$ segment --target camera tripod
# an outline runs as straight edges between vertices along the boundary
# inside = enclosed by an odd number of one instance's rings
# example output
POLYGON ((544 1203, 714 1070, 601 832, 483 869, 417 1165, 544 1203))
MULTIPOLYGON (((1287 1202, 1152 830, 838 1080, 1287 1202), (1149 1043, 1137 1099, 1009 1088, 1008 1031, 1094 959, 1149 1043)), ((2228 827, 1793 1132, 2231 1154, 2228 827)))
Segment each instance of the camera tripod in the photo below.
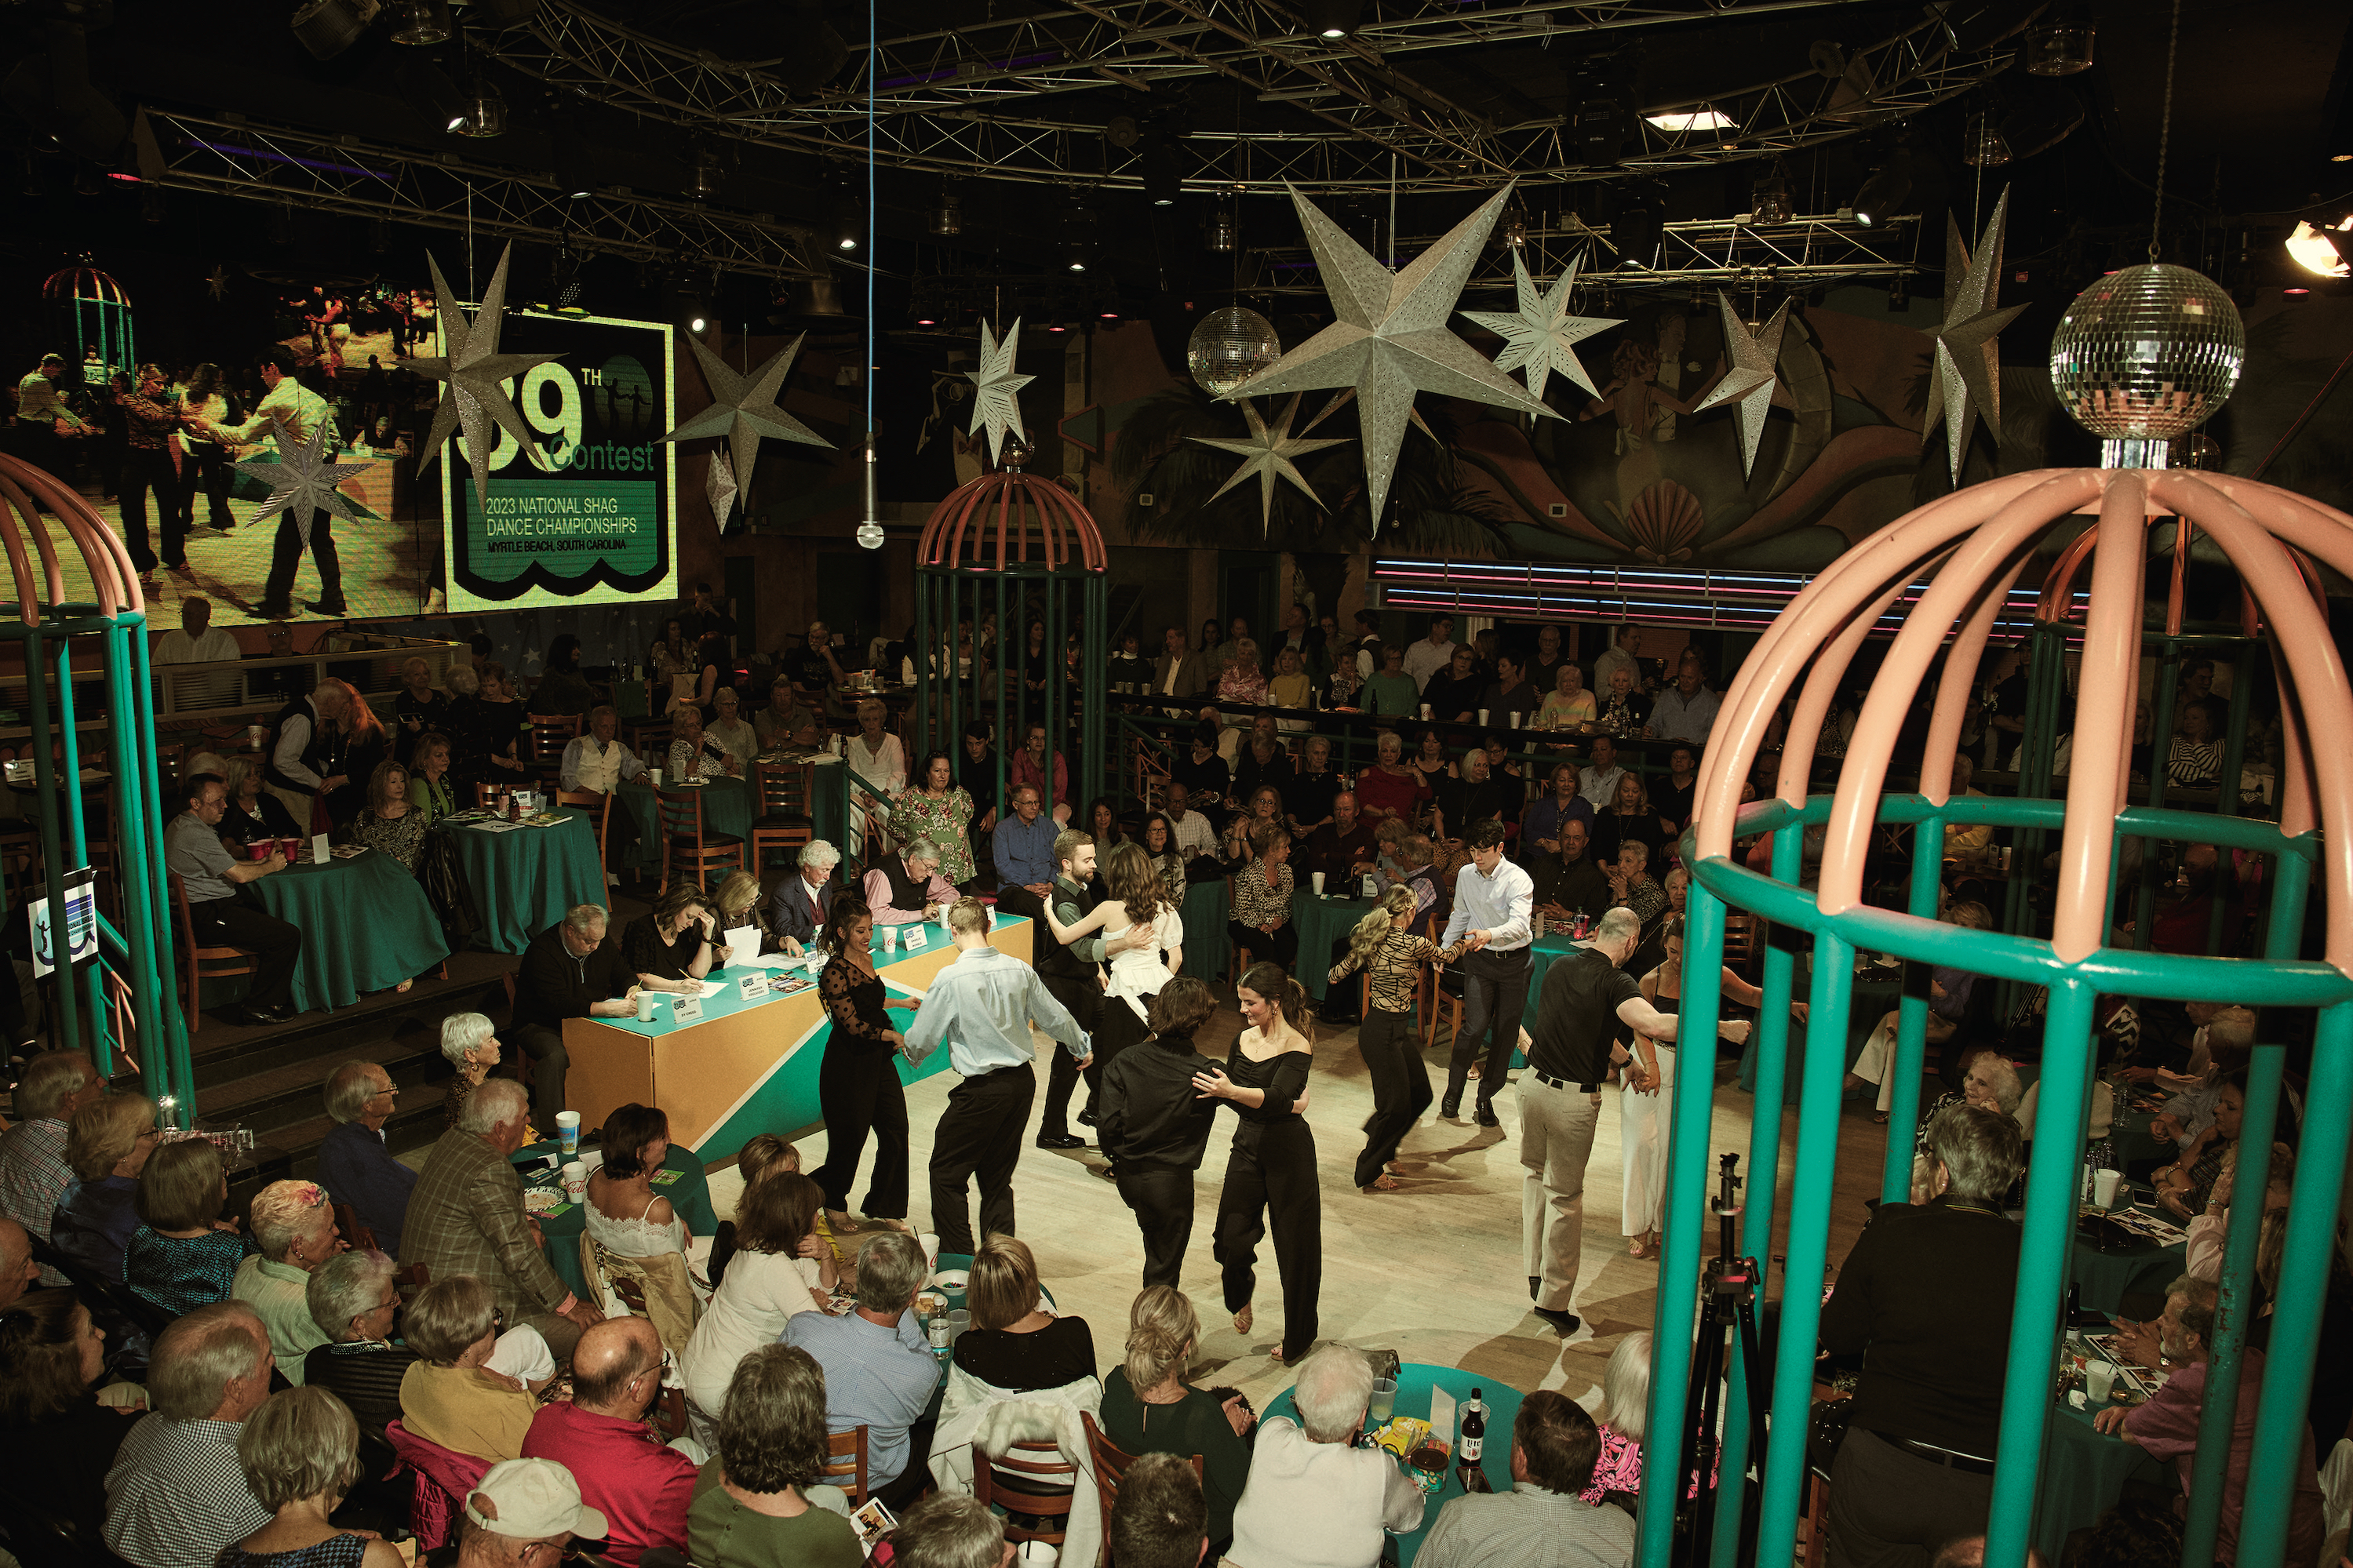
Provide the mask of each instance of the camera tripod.
MULTIPOLYGON (((1672 1562, 1692 1564, 1704 1557, 1714 1527, 1718 1489, 1707 1479, 1715 1476, 1722 1445, 1718 1434, 1732 1334, 1736 1331, 1749 1394, 1747 1401, 1751 1457, 1761 1461, 1766 1443, 1765 1406, 1771 1388, 1757 1321, 1757 1300, 1763 1277, 1756 1260, 1737 1255, 1735 1226, 1742 1209, 1736 1153, 1725 1153, 1720 1160, 1719 1192, 1710 1205, 1719 1226, 1718 1252, 1704 1265, 1701 1310, 1679 1454, 1679 1476, 1702 1478, 1695 1495, 1677 1495, 1672 1562)), ((1740 1477, 1726 1477, 1739 1499, 1746 1490, 1740 1477)))

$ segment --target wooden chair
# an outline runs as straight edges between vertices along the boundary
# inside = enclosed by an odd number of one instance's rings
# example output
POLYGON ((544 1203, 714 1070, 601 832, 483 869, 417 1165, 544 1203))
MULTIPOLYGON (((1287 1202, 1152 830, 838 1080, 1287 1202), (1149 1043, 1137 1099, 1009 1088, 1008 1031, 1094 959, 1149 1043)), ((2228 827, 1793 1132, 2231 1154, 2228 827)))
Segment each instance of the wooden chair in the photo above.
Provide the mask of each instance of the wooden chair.
POLYGON ((225 945, 199 945, 195 939, 191 913, 183 878, 176 872, 169 872, 169 880, 176 927, 186 946, 186 959, 183 975, 185 986, 184 1008, 192 1036, 201 1028, 200 987, 202 980, 258 974, 258 955, 251 951, 225 945))
POLYGON ((861 1505, 868 1496, 868 1426, 861 1425, 843 1432, 828 1433, 828 1458, 820 1479, 825 1482, 842 1488, 852 1510, 861 1505))
POLYGON ((543 780, 553 781, 558 776, 563 757, 571 742, 580 735, 582 721, 579 715, 544 715, 526 713, 526 722, 530 726, 529 752, 525 760, 543 780))
POLYGON ((755 875, 765 868, 772 850, 797 851, 814 840, 815 826, 809 803, 809 767, 804 763, 758 763, 754 764, 754 784, 764 813, 751 824, 750 848, 752 868, 755 875))
POLYGON ((661 877, 657 894, 666 892, 673 869, 691 875, 699 889, 709 890, 708 874, 714 869, 746 868, 746 840, 735 836, 705 831, 702 820, 702 790, 697 787, 657 789, 658 826, 661 838, 661 877))
MULTIPOLYGON (((1091 1414, 1082 1411, 1082 1421, 1094 1469, 1097 1491, 1103 1517, 1107 1526, 1116 1501, 1119 1483, 1125 1471, 1137 1457, 1122 1450, 1103 1434, 1091 1414)), ((1204 1475, 1204 1456, 1196 1454, 1188 1457, 1198 1483, 1204 1475)))
POLYGON ((1451 1012, 1451 1033, 1450 1037, 1450 1049, 1453 1040, 1458 1039, 1462 1027, 1464 1003, 1461 992, 1449 990, 1434 966, 1424 965, 1421 979, 1417 982, 1419 1004, 1425 1005, 1422 1032, 1422 1047, 1426 1051, 1434 1042, 1440 1012, 1451 1012))
POLYGON ((554 794, 558 805, 585 807, 595 814, 598 867, 607 866, 607 847, 614 795, 588 790, 566 790, 559 787, 554 794))
POLYGON ((973 1448, 973 1497, 985 1507, 1003 1508, 1008 1516, 1004 1529, 1008 1542, 1039 1541, 1059 1546, 1064 1541, 1081 1476, 1078 1467, 1061 1459, 1055 1443, 1016 1443, 1004 1458, 992 1460, 976 1444, 973 1448), (1043 1459, 1023 1458, 1025 1453, 1049 1456, 1043 1459), (1036 1526, 1018 1523, 1024 1518, 1040 1521, 1036 1526), (1059 1488, 1066 1481, 1070 1489, 1046 1489, 1059 1488))

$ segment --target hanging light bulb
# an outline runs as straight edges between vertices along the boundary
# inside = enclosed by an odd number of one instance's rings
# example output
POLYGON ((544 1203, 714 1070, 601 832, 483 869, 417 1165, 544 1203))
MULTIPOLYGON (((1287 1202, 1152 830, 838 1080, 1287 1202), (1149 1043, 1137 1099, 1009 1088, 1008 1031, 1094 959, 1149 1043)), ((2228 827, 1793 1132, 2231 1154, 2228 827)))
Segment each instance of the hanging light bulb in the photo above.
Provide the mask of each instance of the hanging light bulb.
POLYGON ((857 542, 865 550, 877 550, 884 542, 885 534, 879 517, 879 491, 877 443, 875 431, 870 429, 866 434, 864 447, 863 520, 856 531, 857 542))
POLYGON ((1777 158, 1767 168, 1767 172, 1758 177, 1752 187, 1752 221, 1758 225, 1778 225, 1789 223, 1794 216, 1794 205, 1785 169, 1777 158))

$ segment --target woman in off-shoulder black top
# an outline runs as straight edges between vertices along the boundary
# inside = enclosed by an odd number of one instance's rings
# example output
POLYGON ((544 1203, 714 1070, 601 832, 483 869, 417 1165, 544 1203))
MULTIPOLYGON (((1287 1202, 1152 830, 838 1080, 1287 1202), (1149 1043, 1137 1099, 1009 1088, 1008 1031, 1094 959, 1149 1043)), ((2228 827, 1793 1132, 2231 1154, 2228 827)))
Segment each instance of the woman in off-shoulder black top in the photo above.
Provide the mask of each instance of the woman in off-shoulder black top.
POLYGON ((1306 997, 1301 986, 1275 963, 1259 963, 1244 973, 1237 991, 1248 1026, 1235 1041, 1224 1069, 1195 1075, 1195 1089, 1228 1102, 1241 1119, 1234 1135, 1213 1234, 1213 1254, 1221 1267, 1225 1303, 1240 1333, 1252 1329, 1256 1247, 1271 1229, 1285 1316, 1276 1359, 1291 1363, 1308 1352, 1317 1335, 1321 1268, 1320 1197, 1314 1134, 1299 1110, 1307 1094, 1312 1047, 1297 1024, 1304 1020, 1306 997))
POLYGON ((886 990, 871 966, 871 913, 863 900, 844 894, 835 899, 823 939, 833 953, 818 976, 818 993, 832 1027, 821 1059, 818 1084, 821 1111, 828 1131, 828 1158, 810 1174, 821 1190, 834 1233, 856 1229, 848 1214, 849 1195, 870 1132, 876 1141, 876 1158, 862 1211, 868 1219, 902 1222, 907 1213, 910 1152, 906 1100, 893 1058, 903 1039, 889 1017, 886 990))

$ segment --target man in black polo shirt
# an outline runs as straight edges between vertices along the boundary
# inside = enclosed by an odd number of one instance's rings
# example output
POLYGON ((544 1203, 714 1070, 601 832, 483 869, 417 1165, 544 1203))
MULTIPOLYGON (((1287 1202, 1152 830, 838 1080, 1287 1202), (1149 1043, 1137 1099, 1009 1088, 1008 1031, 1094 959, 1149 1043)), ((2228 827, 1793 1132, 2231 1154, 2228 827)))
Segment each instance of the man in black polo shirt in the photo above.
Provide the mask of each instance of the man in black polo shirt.
MULTIPOLYGON (((1528 1050, 1528 1069, 1516 1083, 1520 1104, 1524 1247, 1535 1313, 1565 1338, 1578 1331, 1581 1320, 1569 1310, 1580 1260, 1584 1180, 1617 1025, 1621 1023, 1662 1042, 1676 1039, 1678 1016, 1662 1012, 1641 996, 1635 978, 1621 968, 1641 941, 1641 920, 1622 905, 1604 913, 1592 936, 1553 963, 1546 974, 1528 1050)), ((1746 1041, 1750 1026, 1746 1021, 1723 1021, 1716 1029, 1721 1038, 1746 1041)))
POLYGON ((565 1080, 569 1059, 563 1036, 564 1020, 575 1017, 626 1017, 635 1015, 638 981, 617 944, 607 942, 608 911, 595 904, 583 904, 569 910, 562 920, 537 935, 527 947, 519 969, 507 1038, 532 1060, 535 1125, 553 1130, 556 1113, 565 1110, 565 1080))

